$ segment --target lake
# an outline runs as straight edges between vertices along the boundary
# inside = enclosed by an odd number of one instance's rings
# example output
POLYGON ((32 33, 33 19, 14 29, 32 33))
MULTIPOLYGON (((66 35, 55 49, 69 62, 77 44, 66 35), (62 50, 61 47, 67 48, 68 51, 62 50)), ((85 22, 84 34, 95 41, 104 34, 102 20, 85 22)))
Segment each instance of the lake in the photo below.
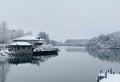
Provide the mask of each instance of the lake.
POLYGON ((120 72, 120 50, 99 49, 92 48, 88 49, 87 49, 84 47, 74 47, 66 46, 62 46, 58 48, 60 49, 60 51, 59 53, 55 55, 43 56, 39 56, 33 57, 29 56, 29 57, 24 56, 20 57, 15 57, 11 59, 6 60, 2 62, 0 62, 0 82, 96 82, 96 77, 98 74, 100 70, 107 70, 107 69, 112 67, 114 71, 119 72, 120 72))

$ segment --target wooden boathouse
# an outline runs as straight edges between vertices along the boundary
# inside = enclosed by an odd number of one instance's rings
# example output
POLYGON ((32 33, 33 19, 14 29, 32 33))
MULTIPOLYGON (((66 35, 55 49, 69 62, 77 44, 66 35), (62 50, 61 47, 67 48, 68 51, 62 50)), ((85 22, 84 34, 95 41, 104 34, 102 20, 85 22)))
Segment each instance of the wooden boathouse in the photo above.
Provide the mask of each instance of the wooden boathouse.
POLYGON ((26 54, 27 55, 32 54, 33 51, 32 46, 30 43, 26 42, 15 42, 9 45, 10 47, 11 54, 18 54, 18 55, 22 54, 26 54))
POLYGON ((43 44, 44 42, 44 40, 42 39, 37 39, 35 36, 31 35, 27 35, 29 36, 18 37, 20 38, 13 39, 13 43, 9 45, 9 47, 12 52, 12 54, 32 54, 34 49, 38 47, 38 46, 43 44))

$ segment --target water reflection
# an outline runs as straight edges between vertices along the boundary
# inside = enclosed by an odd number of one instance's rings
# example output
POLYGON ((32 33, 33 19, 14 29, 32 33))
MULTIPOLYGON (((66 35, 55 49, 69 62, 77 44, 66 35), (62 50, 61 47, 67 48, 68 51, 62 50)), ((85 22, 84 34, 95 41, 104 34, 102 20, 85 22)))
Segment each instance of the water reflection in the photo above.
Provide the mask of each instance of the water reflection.
POLYGON ((87 50, 89 54, 96 58, 99 58, 101 60, 115 62, 119 62, 120 64, 120 50, 118 49, 102 49, 92 48, 88 48, 87 50))
POLYGON ((86 52, 86 48, 84 47, 65 47, 65 50, 68 52, 86 52))
POLYGON ((0 59, 1 59, 0 62, 0 82, 6 82, 7 73, 8 73, 10 66, 10 64, 17 64, 15 65, 28 63, 40 65, 41 62, 44 62, 53 57, 55 57, 59 55, 57 54, 54 55, 50 55, 42 56, 13 56, 8 59, 4 60, 1 58, 0 59))
POLYGON ((39 66, 41 62, 45 62, 46 61, 52 57, 54 57, 58 56, 58 54, 54 54, 52 55, 38 56, 13 56, 8 59, 8 62, 11 64, 16 64, 16 65, 20 64, 24 64, 28 63, 35 64, 39 66))
POLYGON ((3 60, 5 61, 0 61, 0 82, 6 82, 6 77, 9 70, 10 65, 9 64, 7 61, 8 60, 3 60))
POLYGON ((35 64, 40 65, 40 63, 45 62, 49 59, 55 57, 59 55, 57 54, 53 54, 55 55, 51 55, 41 56, 32 56, 32 64, 35 64))

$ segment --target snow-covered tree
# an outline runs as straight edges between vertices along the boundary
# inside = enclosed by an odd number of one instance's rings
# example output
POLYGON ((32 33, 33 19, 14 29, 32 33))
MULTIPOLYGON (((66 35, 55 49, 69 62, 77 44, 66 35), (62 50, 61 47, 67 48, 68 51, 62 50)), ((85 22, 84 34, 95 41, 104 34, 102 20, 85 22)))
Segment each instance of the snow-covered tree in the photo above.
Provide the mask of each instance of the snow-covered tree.
POLYGON ((1 37, 0 35, 0 41, 1 43, 5 43, 5 42, 7 38, 5 37, 7 37, 6 33, 8 32, 7 25, 7 23, 6 22, 2 22, 0 25, 0 33, 1 37))
POLYGON ((117 32, 116 32, 109 34, 105 35, 101 35, 97 37, 93 38, 92 39, 88 41, 87 46, 96 46, 100 48, 120 48, 120 31, 117 32))
POLYGON ((38 40, 39 39, 49 40, 49 35, 47 33, 43 32, 39 32, 37 36, 38 40))
POLYGON ((17 29, 9 29, 7 23, 6 22, 2 22, 0 25, 0 43, 5 44, 3 43, 8 43, 12 41, 12 39, 20 37, 25 35, 24 31, 21 29, 20 28, 16 30, 17 29))

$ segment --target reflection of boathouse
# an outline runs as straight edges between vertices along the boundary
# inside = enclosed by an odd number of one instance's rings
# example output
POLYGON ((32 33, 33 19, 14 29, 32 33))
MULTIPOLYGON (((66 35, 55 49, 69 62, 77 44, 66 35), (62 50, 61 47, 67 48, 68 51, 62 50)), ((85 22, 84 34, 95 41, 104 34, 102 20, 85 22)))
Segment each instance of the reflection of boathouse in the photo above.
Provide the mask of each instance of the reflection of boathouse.
POLYGON ((32 56, 28 55, 20 56, 22 55, 17 56, 19 55, 15 56, 17 55, 11 57, 11 58, 8 59, 8 62, 11 64, 17 64, 15 65, 19 64, 23 64, 27 63, 36 64, 38 65, 42 62, 44 62, 53 57, 55 57, 59 55, 57 54, 53 54, 55 55, 42 56, 32 56))
POLYGON ((23 64, 28 63, 32 63, 32 56, 28 55, 29 56, 24 55, 26 56, 12 56, 12 57, 8 59, 8 62, 12 64, 20 64, 25 63, 23 64))

